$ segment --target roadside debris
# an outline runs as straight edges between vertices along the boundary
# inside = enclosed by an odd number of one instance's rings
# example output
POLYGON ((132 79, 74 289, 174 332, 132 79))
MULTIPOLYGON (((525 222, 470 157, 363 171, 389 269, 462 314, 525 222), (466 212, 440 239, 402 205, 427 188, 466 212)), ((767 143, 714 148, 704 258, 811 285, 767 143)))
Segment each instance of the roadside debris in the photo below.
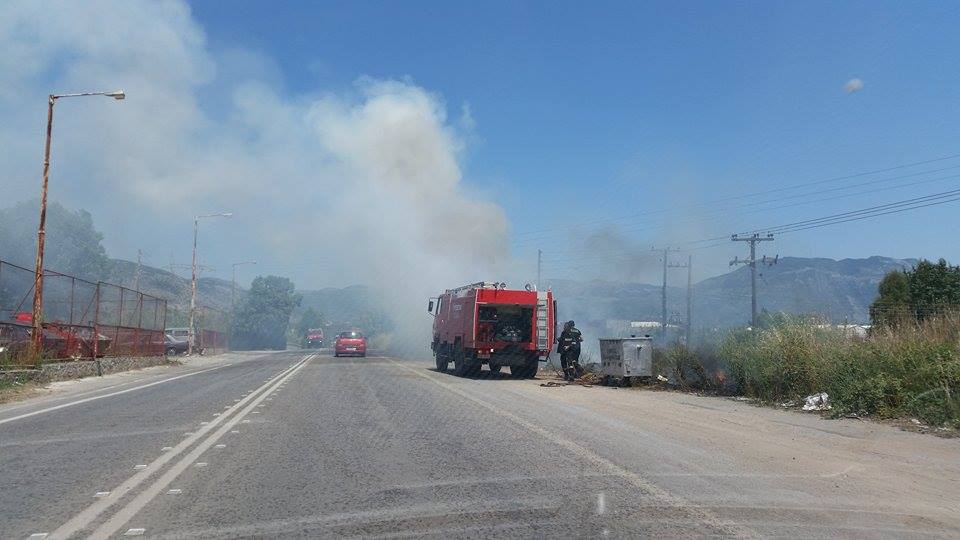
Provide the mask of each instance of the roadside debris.
POLYGON ((669 382, 669 379, 666 377, 660 374, 657 375, 657 380, 661 382, 669 382))
POLYGON ((805 403, 802 408, 805 411, 817 411, 830 410, 831 406, 829 403, 829 397, 827 393, 823 392, 816 394, 805 397, 805 403))

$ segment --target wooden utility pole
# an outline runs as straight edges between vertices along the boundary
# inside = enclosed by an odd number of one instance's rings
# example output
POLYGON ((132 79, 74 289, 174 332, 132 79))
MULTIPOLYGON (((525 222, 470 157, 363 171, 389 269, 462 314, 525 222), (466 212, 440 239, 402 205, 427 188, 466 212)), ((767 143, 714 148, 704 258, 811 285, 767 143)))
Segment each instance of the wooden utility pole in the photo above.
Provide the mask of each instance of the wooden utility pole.
POLYGON ((542 259, 542 250, 538 249, 537 254, 537 281, 536 283, 538 292, 541 289, 541 281, 542 259))
POLYGON ((685 268, 688 270, 688 274, 686 296, 686 309, 685 332, 685 339, 688 346, 690 345, 691 333, 692 293, 692 276, 691 272, 692 262, 692 255, 688 255, 687 263, 671 263, 667 266, 671 268, 685 268))
MULTIPOLYGON (((751 280, 751 328, 757 328, 757 301, 756 278, 756 243, 764 241, 774 241, 773 234, 768 234, 765 236, 760 236, 758 232, 746 237, 740 237, 734 234, 730 240, 735 241, 750 242, 750 254, 749 259, 743 260, 736 258, 730 262, 730 266, 734 266, 740 264, 746 264, 750 266, 751 280)), ((775 258, 771 264, 776 262, 775 258)), ((766 262, 766 257, 762 262, 766 262)))
POLYGON ((134 281, 133 290, 139 291, 140 280, 142 267, 142 250, 138 249, 137 252, 137 265, 136 270, 134 276, 134 281))
POLYGON ((660 249, 655 249, 653 250, 662 252, 662 260, 663 264, 662 275, 661 298, 661 339, 665 339, 667 334, 667 272, 669 267, 671 267, 668 260, 670 252, 676 252, 680 250, 676 249, 672 249, 668 247, 660 249))

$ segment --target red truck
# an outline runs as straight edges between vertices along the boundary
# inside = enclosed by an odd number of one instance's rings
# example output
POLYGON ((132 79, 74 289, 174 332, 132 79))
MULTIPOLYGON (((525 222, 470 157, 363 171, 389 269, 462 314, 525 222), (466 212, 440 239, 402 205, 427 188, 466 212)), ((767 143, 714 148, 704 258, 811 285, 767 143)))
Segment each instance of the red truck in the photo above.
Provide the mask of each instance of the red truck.
POLYGON ((538 371, 538 361, 548 355, 556 335, 556 304, 551 291, 537 291, 528 286, 525 290, 509 290, 504 283, 480 282, 449 290, 428 302, 428 311, 434 316, 432 349, 438 371, 446 371, 452 361, 456 375, 469 375, 478 373, 485 362, 495 374, 508 365, 512 376, 532 379, 538 371))

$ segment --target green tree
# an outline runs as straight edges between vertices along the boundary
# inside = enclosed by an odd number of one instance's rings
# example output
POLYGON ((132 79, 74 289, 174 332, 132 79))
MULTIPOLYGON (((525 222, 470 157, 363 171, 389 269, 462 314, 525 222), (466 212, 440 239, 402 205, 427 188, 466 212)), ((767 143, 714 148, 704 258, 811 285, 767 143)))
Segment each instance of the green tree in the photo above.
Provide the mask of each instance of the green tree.
MULTIPOLYGON (((45 268, 91 280, 104 279, 111 265, 101 242, 103 237, 94 227, 91 215, 83 210, 71 211, 56 202, 48 205, 46 229, 45 268)), ((32 269, 35 261, 39 202, 35 201, 25 201, 0 211, 0 259, 32 269)))
POLYGON ((259 276, 254 279, 250 288, 236 312, 231 330, 231 347, 238 350, 265 349, 281 350, 286 348, 286 334, 294 308, 299 305, 301 298, 295 291, 294 285, 288 278, 276 276, 259 276))
POLYGON ((912 270, 908 271, 911 306, 919 320, 960 306, 960 267, 949 265, 944 259, 940 259, 936 264, 922 259, 912 270))
POLYGON ((910 279, 906 272, 898 270, 893 270, 886 274, 879 284, 879 297, 870 305, 870 316, 873 326, 898 326, 906 322, 912 322, 914 316, 911 306, 910 279))
POLYGON ((305 335, 309 329, 319 328, 323 326, 324 322, 324 318, 323 314, 309 306, 301 315, 296 328, 298 337, 301 337, 305 335))

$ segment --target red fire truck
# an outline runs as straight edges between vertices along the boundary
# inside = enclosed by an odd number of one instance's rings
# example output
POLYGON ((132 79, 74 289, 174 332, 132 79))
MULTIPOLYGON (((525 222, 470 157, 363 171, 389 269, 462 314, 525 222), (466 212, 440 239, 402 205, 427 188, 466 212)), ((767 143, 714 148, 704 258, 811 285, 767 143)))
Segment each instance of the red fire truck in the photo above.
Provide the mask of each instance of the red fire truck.
POLYGON ((456 375, 470 375, 479 372, 482 364, 487 363, 491 372, 498 373, 503 366, 509 366, 512 376, 531 379, 537 372, 539 359, 548 355, 556 334, 556 305, 551 291, 540 292, 529 286, 524 290, 509 290, 504 283, 480 282, 449 290, 428 302, 428 311, 434 316, 432 348, 438 371, 445 371, 452 361, 456 375))

